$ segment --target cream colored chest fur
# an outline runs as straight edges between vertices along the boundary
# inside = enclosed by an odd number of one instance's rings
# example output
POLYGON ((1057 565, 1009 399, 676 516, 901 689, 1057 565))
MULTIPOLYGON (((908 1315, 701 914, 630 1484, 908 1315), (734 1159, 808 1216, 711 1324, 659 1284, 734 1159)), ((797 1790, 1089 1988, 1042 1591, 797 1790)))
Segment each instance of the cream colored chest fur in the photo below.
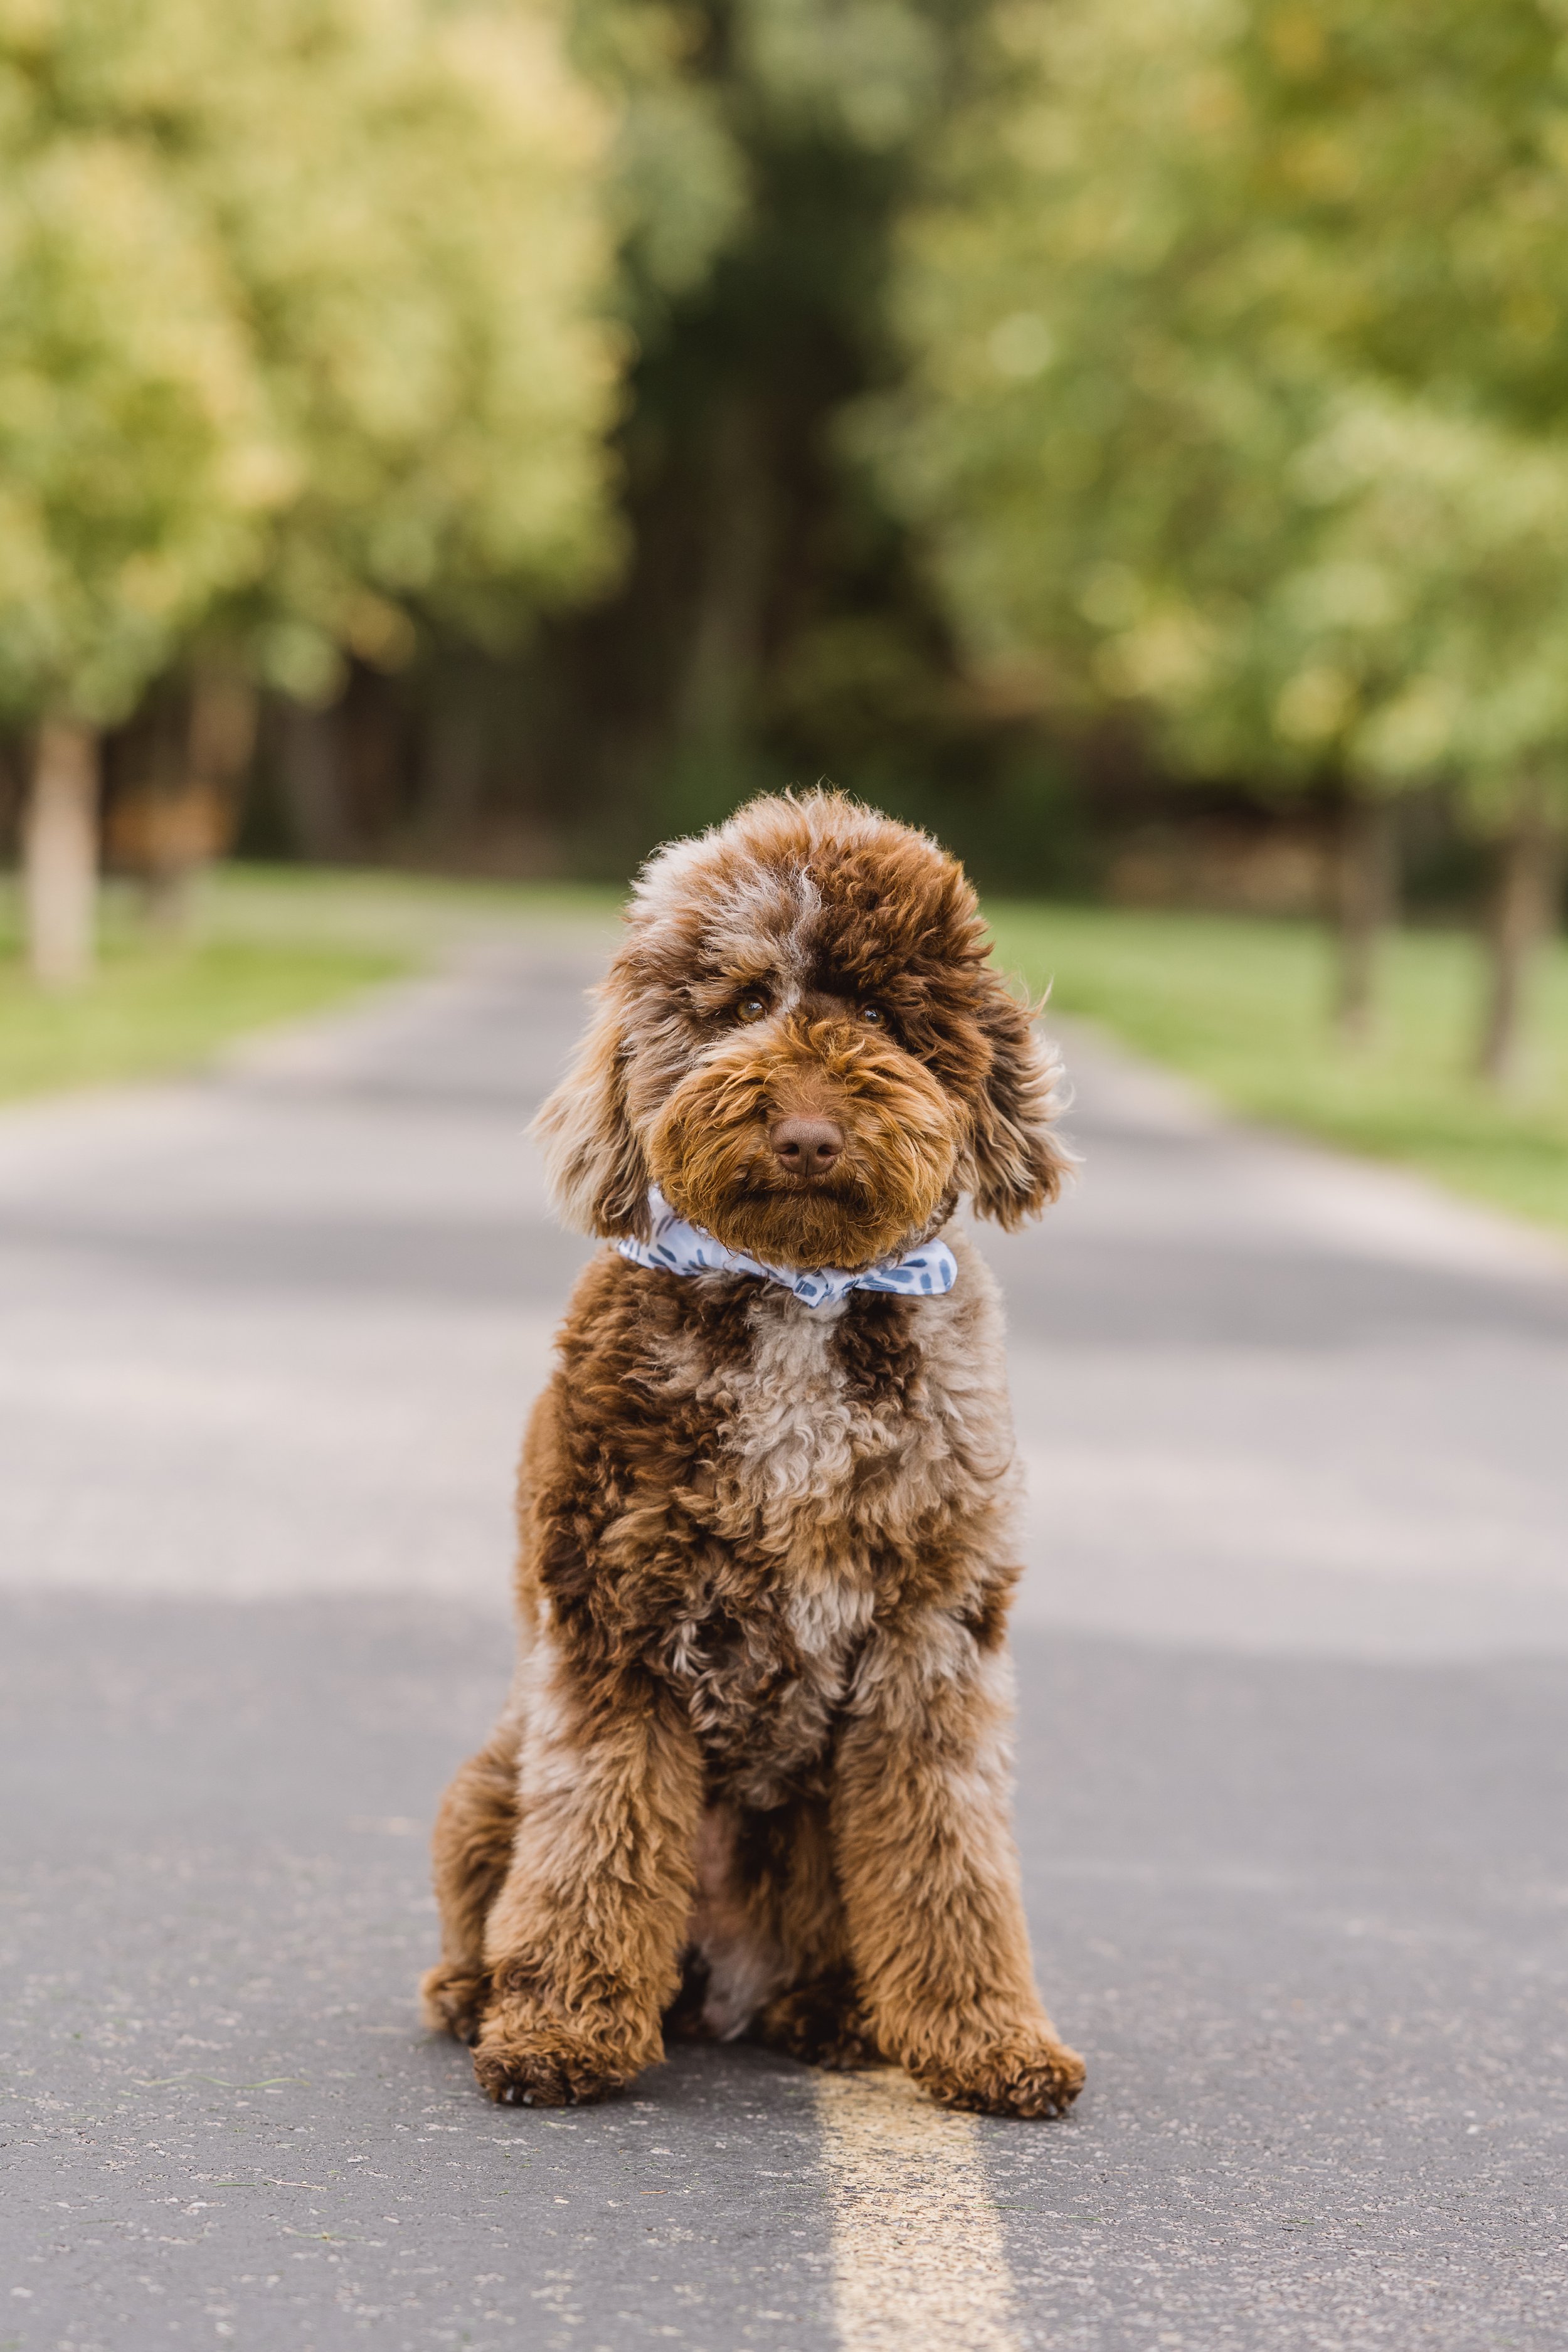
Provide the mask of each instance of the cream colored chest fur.
POLYGON ((858 1555, 906 1541, 921 1520, 989 1507, 1010 1477, 1014 1457, 998 1294, 985 1261, 960 1236, 958 1282, 946 1297, 912 1301, 908 1324, 914 1359, 907 1376, 891 1384, 858 1381, 847 1367, 839 1328, 851 1302, 811 1310, 781 1287, 761 1285, 750 1313, 752 1344, 749 1364, 726 1377, 726 1412, 719 1433, 721 1484, 749 1538, 788 1563, 793 1580, 810 1585, 818 1574, 855 1572, 858 1555))

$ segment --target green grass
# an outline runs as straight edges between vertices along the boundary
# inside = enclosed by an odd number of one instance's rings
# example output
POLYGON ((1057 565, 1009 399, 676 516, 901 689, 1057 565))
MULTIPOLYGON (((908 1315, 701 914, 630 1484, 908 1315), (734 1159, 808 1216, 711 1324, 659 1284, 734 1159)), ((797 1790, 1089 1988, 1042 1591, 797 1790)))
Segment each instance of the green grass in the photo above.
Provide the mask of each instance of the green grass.
POLYGON ((289 942, 350 945, 384 950, 418 963, 445 950, 480 939, 527 936, 543 924, 602 921, 609 928, 625 895, 610 887, 550 882, 531 884, 446 878, 384 871, 351 871, 246 863, 220 868, 206 879, 197 927, 206 933, 279 945, 289 942))
POLYGON ((412 877, 248 867, 229 868, 208 878, 195 901, 188 937, 174 941, 149 932, 132 893, 111 886, 101 894, 99 969, 83 988, 51 995, 37 989, 21 966, 15 888, 0 897, 0 1098, 169 1074, 196 1067, 238 1036, 321 1011, 385 979, 422 968, 460 941, 605 911, 614 899, 600 892, 448 883, 412 877))
POLYGON ((1038 990, 1050 982, 1055 1009, 1093 1019, 1146 1055, 1204 1083, 1221 1101, 1241 1113, 1423 1171, 1463 1193, 1561 1230, 1568 1229, 1568 945, 1555 943, 1533 977, 1522 1082, 1503 1097, 1480 1086, 1469 1070, 1485 982, 1479 943, 1460 932, 1404 932, 1390 941, 1381 975, 1377 1032, 1363 1048, 1344 1047, 1331 1029, 1331 943, 1311 926, 1216 917, 996 902, 988 907, 1002 961, 1038 990))
POLYGON ((313 1013, 405 967, 396 956, 369 949, 313 944, 284 946, 212 937, 175 948, 110 937, 94 979, 79 989, 58 994, 41 994, 26 977, 14 956, 0 961, 0 1098, 168 1074, 198 1066, 238 1034, 313 1013))

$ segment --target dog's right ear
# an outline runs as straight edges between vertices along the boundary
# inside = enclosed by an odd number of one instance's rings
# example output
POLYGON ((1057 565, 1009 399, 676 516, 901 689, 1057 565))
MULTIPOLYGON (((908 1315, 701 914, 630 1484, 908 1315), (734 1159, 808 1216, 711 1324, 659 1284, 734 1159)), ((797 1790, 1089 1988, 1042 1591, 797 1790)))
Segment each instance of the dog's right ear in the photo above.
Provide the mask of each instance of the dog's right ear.
POLYGON ((622 997, 614 972, 599 992, 599 1008, 569 1072, 540 1109, 532 1127, 542 1147, 554 1205, 564 1223, 601 1238, 647 1237, 649 1170, 626 1111, 625 1063, 628 1050, 622 997))

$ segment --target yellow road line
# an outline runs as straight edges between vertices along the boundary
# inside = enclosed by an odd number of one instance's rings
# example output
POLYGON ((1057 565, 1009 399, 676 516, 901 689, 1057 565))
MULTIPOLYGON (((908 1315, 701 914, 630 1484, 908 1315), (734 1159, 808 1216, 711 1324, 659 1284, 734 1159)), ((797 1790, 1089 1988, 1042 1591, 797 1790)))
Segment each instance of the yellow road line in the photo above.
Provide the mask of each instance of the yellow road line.
POLYGON ((816 2092, 832 2200, 836 2316, 844 2352, 1021 2352, 1000 2221, 984 2177, 977 2118, 941 2111, 921 2096, 901 2072, 879 2070, 863 2074, 817 2074, 816 2092))

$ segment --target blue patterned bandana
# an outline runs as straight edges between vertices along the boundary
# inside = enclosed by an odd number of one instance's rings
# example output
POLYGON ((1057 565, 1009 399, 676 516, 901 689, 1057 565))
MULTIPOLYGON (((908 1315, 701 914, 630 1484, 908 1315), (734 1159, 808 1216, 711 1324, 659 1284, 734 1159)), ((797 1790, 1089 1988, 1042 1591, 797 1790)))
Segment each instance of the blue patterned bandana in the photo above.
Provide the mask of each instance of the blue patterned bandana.
POLYGON ((911 1296, 941 1296, 951 1290, 956 1279, 957 1265, 952 1251, 938 1239, 859 1272, 830 1268, 805 1271, 764 1264, 730 1249, 673 1212, 657 1187, 650 1190, 651 1240, 647 1243, 629 1237, 616 1244, 621 1255, 637 1265, 686 1276, 706 1273, 741 1273, 783 1285, 812 1309, 840 1300, 855 1288, 911 1296))

